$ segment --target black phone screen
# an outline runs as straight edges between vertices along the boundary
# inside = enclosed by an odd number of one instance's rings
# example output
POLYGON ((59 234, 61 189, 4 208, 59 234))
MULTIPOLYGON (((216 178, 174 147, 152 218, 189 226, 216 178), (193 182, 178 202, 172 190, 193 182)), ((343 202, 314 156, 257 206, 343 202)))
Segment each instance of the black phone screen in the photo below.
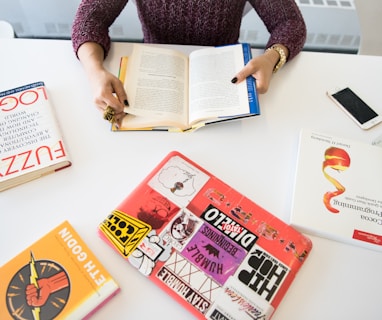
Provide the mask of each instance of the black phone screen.
POLYGON ((379 115, 372 109, 359 97, 349 88, 344 89, 339 91, 331 95, 350 113, 362 124, 363 124, 379 115))

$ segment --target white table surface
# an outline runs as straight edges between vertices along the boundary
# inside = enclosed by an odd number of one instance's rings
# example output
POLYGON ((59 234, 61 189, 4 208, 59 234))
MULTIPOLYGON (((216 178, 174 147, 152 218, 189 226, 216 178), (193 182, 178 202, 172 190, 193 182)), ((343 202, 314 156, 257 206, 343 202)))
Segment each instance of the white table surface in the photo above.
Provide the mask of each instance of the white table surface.
MULTIPOLYGON (((0 39, 0 91, 40 80, 45 81, 73 161, 72 167, 4 192, 0 193, 0 266, 65 219, 69 220, 121 286, 122 291, 94 315, 93 319, 148 319, 152 318, 193 319, 191 315, 112 251, 97 235, 97 226, 171 149, 180 151, 283 220, 288 222, 291 203, 299 129, 303 127, 368 142, 382 133, 382 124, 368 131, 362 131, 326 97, 326 90, 342 84, 348 85, 360 93, 378 112, 382 113, 382 57, 303 52, 274 76, 269 93, 260 97, 262 116, 241 121, 210 126, 193 133, 141 132, 111 132, 109 125, 93 105, 91 90, 81 65, 74 56, 70 41, 50 40, 0 39)), ((275 314, 273 320, 363 319, 374 320, 382 319, 381 289, 382 285, 382 253, 311 236, 315 247, 275 314)), ((120 56, 129 53, 130 43, 113 43, 111 52, 106 62, 109 69, 117 74, 120 56)), ((186 51, 191 48, 178 47, 186 51)))

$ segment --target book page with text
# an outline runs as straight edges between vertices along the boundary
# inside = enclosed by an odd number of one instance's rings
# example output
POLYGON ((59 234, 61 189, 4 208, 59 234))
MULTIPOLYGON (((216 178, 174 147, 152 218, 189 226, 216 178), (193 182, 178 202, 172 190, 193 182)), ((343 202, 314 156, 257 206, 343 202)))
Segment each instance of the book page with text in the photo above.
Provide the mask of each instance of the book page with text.
POLYGON ((129 58, 126 73, 126 77, 124 83, 130 106, 126 109, 129 114, 143 117, 153 120, 152 124, 148 123, 148 125, 161 125, 186 126, 188 119, 187 104, 188 106, 188 57, 179 52, 170 49, 143 45, 134 45, 133 53, 129 58))
POLYGON ((231 80, 244 66, 243 50, 241 45, 233 45, 229 46, 209 48, 195 51, 190 54, 190 71, 189 80, 190 84, 189 93, 190 124, 199 120, 231 116, 249 113, 248 97, 248 93, 245 81, 239 84, 232 84, 231 80))

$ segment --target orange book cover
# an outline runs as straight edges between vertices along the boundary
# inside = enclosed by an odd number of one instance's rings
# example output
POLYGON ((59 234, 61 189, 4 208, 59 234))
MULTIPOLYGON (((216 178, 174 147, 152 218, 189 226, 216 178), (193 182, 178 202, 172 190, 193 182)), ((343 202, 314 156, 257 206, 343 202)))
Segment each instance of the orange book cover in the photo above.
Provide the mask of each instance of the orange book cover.
POLYGON ((73 228, 67 220, 27 248, 4 265, 0 267, 0 319, 30 319, 34 320, 69 319, 86 319, 119 291, 119 287, 108 272, 73 228))
POLYGON ((102 238, 143 274, 149 278, 190 311, 199 319, 270 319, 287 291, 311 250, 312 244, 309 239, 180 153, 175 151, 167 155, 163 161, 111 212, 99 226, 99 232, 102 238))

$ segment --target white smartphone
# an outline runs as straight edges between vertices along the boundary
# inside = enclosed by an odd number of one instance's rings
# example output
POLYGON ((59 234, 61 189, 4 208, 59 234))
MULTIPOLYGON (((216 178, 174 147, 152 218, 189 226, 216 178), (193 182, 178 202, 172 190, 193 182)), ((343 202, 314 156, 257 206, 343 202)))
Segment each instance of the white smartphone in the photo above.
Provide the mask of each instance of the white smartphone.
POLYGON ((364 130, 369 129, 382 121, 382 117, 376 112, 354 92, 348 87, 338 88, 328 91, 327 94, 332 100, 338 106, 357 124, 364 130))

